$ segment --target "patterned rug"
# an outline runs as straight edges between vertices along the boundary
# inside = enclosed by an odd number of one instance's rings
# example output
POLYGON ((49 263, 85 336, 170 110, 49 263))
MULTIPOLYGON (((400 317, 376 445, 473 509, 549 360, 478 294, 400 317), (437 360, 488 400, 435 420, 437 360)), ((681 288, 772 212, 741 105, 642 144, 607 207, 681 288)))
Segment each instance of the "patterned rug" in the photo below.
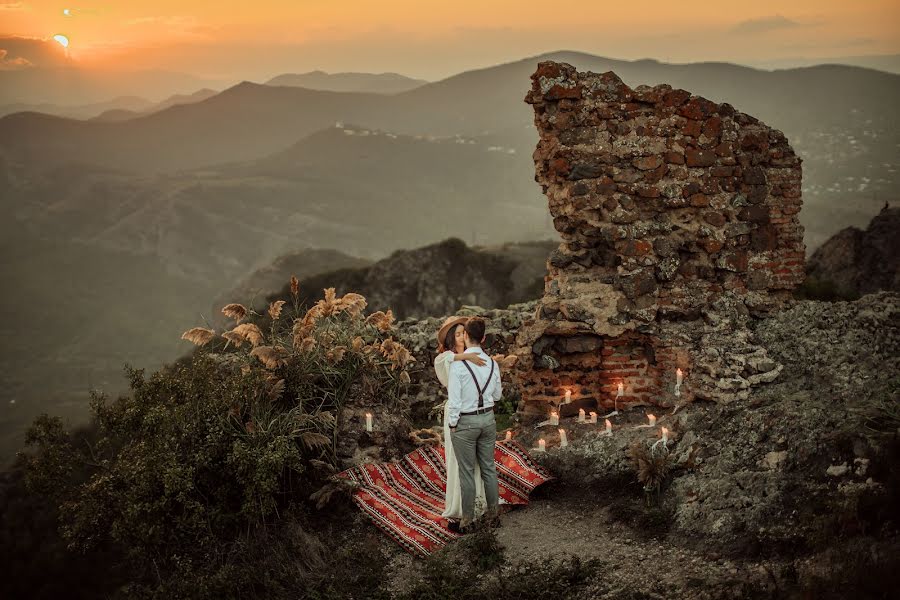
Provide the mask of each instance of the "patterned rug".
MULTIPOLYGON (((374 524, 408 551, 419 556, 427 556, 461 536, 447 529, 447 519, 442 517, 446 479, 445 459, 443 446, 426 446, 406 455, 397 463, 363 464, 337 474, 361 485, 354 492, 353 499, 363 512, 374 524)), ((501 509, 503 505, 523 505, 528 503, 528 496, 534 488, 554 478, 544 468, 534 462, 523 447, 514 440, 502 440, 495 444, 495 461, 497 466, 501 509)))

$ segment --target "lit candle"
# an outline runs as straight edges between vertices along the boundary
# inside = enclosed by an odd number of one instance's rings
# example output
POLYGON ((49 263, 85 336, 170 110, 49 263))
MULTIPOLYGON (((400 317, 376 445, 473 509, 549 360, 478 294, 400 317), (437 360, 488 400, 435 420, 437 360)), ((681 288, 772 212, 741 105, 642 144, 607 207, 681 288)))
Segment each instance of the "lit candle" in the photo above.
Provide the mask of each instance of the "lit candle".
POLYGON ((676 382, 674 392, 675 396, 680 396, 680 389, 683 379, 683 373, 681 369, 677 367, 676 372, 676 382))
POLYGON ((622 382, 621 381, 618 385, 617 390, 617 398, 623 396, 624 394, 624 386, 622 382))
POLYGON ((669 432, 667 428, 663 427, 661 428, 662 434, 662 441, 664 445, 668 442, 668 434, 669 432))
POLYGON ((560 439, 560 447, 566 447, 568 444, 567 437, 566 433, 564 429, 559 429, 560 439))
POLYGON ((590 423, 595 424, 597 423, 597 413, 591 410, 590 415, 590 423))
POLYGON ((567 389, 565 392, 565 398, 564 403, 567 404, 571 403, 571 390, 567 389))
POLYGON ((656 422, 657 419, 655 415, 649 414, 648 415, 649 424, 651 427, 655 426, 656 422))
POLYGON ((546 443, 544 439, 540 439, 538 443, 537 451, 543 452, 546 451, 546 443))
POLYGON ((366 431, 368 432, 372 432, 373 430, 373 417, 371 413, 366 413, 366 431))
POLYGON ((506 433, 505 437, 506 441, 508 441, 512 439, 512 434, 511 430, 507 430, 506 433))
POLYGON ((550 424, 553 425, 558 425, 559 423, 559 417, 557 411, 552 411, 550 417, 550 424))
POLYGON ((609 419, 606 419, 605 421, 606 433, 610 435, 611 435, 612 431, 612 425, 609 419))
POLYGON ((578 422, 581 423, 585 423, 585 411, 582 407, 579 411, 578 422))

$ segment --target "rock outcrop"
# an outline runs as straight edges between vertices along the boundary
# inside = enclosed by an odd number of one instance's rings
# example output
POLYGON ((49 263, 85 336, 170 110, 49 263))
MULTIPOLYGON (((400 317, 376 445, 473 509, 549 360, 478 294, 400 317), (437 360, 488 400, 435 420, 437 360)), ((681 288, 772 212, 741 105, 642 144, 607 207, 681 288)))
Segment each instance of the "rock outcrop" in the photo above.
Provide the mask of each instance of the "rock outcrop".
MULTIPOLYGON (((369 311, 391 309, 398 319, 426 317, 430 315, 451 314, 463 305, 475 305, 489 308, 502 307, 534 299, 539 294, 546 267, 546 258, 555 246, 554 242, 534 242, 512 243, 494 247, 469 247, 459 238, 451 238, 441 242, 420 248, 397 251, 390 256, 367 266, 348 268, 317 274, 300 281, 301 301, 308 303, 321 299, 323 288, 335 287, 338 295, 349 292, 360 293, 366 297, 369 311)), ((285 288, 266 300, 287 299, 290 295, 285 288)))
POLYGON ((854 297, 883 290, 900 292, 900 207, 889 208, 886 204, 881 212, 874 217, 865 231, 850 226, 837 233, 816 250, 808 261, 807 270, 809 277, 820 285, 834 286, 836 295, 854 297))

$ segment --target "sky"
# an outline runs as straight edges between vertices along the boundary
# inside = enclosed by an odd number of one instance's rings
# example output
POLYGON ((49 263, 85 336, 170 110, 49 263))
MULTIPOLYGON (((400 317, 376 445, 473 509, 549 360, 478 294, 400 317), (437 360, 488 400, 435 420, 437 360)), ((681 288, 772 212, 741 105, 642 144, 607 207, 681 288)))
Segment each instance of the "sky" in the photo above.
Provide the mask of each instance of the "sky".
POLYGON ((573 50, 619 59, 651 58, 678 63, 715 60, 757 65, 770 61, 900 53, 900 0, 795 0, 791 2, 758 0, 727 7, 719 0, 654 1, 605 3, 594 0, 571 0, 561 3, 520 0, 312 0, 202 1, 178 0, 94 2, 61 2, 42 0, 0 0, 0 69, 13 70, 64 64, 99 70, 163 69, 212 78, 243 78, 258 81, 286 72, 326 71, 393 72, 433 81, 470 69, 484 67, 556 50, 573 50), (69 38, 68 50, 51 39, 59 33, 69 38))

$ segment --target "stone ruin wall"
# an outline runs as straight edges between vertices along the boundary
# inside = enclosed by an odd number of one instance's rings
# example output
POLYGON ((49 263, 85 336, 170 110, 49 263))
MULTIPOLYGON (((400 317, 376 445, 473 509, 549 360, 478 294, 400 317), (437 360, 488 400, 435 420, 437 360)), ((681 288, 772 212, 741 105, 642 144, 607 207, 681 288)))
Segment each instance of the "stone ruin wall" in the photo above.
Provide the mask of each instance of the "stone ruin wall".
POLYGON ((804 278, 805 246, 798 216, 801 206, 801 162, 782 133, 724 103, 719 104, 667 85, 628 87, 613 73, 579 73, 570 64, 546 61, 539 64, 524 102, 532 104, 540 138, 534 153, 535 179, 544 191, 562 243, 549 259, 544 295, 534 315, 519 329, 515 352, 521 357, 514 374, 523 396, 520 413, 544 416, 569 388, 577 402, 566 408, 611 406, 619 381, 625 385, 624 404, 670 405, 700 397, 721 400, 745 396, 749 385, 778 375, 762 352, 750 344, 746 332, 728 332, 718 327, 720 339, 713 341, 716 319, 711 308, 724 297, 740 299, 740 311, 762 313, 777 307, 804 278), (674 397, 675 368, 685 371, 681 397, 674 397))

